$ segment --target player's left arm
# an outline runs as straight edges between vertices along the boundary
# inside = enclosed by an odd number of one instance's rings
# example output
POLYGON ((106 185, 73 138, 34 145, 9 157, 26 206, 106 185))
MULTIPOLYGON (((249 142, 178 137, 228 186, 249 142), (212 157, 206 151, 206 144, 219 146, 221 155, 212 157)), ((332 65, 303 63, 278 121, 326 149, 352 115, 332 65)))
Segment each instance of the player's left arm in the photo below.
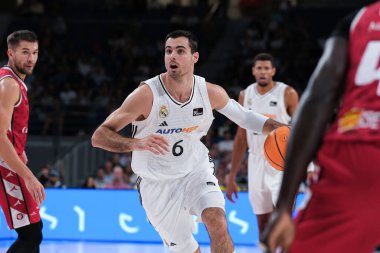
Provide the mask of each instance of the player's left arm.
POLYGON ((299 98, 298 94, 295 89, 290 86, 288 86, 285 90, 284 98, 286 110, 289 116, 293 116, 297 108, 299 100, 299 98))
POLYGON ((225 90, 220 86, 215 84, 207 83, 207 90, 211 105, 212 109, 216 110, 228 118, 241 127, 247 129, 267 134, 269 133, 278 127, 284 125, 284 124, 278 122, 267 117, 252 111, 245 108, 236 101, 230 98, 225 90))

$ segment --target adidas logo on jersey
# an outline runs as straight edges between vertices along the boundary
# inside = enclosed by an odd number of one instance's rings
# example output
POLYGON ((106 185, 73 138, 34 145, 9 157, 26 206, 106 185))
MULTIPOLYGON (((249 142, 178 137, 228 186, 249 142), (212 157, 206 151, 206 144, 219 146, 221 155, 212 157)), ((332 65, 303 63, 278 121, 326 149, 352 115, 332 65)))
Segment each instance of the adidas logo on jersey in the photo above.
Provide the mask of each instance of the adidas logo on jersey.
POLYGON ((273 106, 277 106, 277 102, 275 101, 270 101, 270 104, 268 105, 273 106))
POLYGON ((163 122, 158 126, 168 126, 167 122, 165 121, 163 122))

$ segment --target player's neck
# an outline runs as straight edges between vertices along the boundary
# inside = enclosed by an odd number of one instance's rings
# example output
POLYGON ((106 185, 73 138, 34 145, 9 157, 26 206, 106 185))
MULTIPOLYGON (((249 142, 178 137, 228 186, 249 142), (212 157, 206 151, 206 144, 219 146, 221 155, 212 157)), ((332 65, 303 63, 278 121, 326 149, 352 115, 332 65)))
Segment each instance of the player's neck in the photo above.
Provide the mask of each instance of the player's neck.
POLYGON ((192 91, 193 87, 194 79, 193 75, 189 75, 183 76, 177 79, 174 79, 170 77, 167 73, 165 73, 161 75, 163 83, 166 89, 169 93, 176 101, 181 102, 186 102, 190 98, 192 91))
POLYGON ((17 72, 17 68, 8 62, 8 64, 6 66, 10 67, 17 76, 24 81, 25 81, 26 76, 27 75, 22 73, 18 71, 17 72))
POLYGON ((271 81, 271 82, 267 84, 269 85, 264 86, 260 86, 258 83, 256 86, 257 92, 262 95, 264 95, 265 94, 271 90, 272 90, 276 83, 274 82, 276 81, 271 81))

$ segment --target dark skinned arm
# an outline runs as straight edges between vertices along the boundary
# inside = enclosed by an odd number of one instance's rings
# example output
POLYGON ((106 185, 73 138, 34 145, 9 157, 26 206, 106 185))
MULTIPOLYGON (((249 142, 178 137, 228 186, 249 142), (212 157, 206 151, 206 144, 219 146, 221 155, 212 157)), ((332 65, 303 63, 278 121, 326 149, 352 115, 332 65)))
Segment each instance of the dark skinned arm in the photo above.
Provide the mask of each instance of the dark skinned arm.
POLYGON ((261 237, 261 241, 269 248, 269 252, 273 252, 278 245, 287 250, 294 237, 294 228, 291 219, 291 213, 295 197, 300 184, 306 176, 306 168, 315 156, 332 115, 333 110, 339 101, 341 87, 345 73, 347 62, 347 40, 342 37, 333 37, 327 40, 324 52, 314 72, 309 81, 308 86, 300 102, 299 107, 293 119, 293 125, 288 145, 285 166, 285 170, 278 201, 270 222, 268 226, 261 237))

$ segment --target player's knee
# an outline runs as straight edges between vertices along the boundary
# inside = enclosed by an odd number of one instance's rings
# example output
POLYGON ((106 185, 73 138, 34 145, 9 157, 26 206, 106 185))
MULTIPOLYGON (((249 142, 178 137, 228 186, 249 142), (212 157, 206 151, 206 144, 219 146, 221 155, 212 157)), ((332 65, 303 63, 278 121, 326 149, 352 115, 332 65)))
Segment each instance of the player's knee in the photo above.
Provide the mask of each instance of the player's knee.
POLYGON ((32 249, 38 246, 39 246, 42 241, 43 237, 42 232, 42 222, 38 222, 40 223, 34 223, 30 225, 20 228, 16 229, 16 230, 18 234, 18 239, 32 248, 32 249))

